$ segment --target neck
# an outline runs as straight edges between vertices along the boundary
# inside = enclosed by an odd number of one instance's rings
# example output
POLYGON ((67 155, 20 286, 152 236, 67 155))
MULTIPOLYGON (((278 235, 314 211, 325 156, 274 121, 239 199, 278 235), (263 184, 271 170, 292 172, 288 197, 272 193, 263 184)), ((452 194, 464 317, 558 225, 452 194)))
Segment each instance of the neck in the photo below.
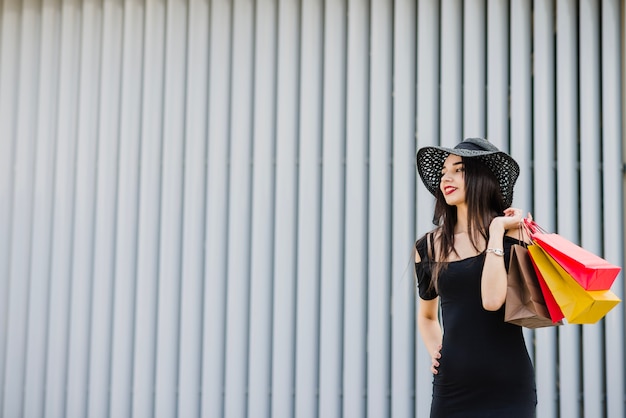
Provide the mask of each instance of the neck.
POLYGON ((458 205, 457 208, 457 219, 456 224, 454 230, 455 233, 467 232, 469 227, 467 205, 458 205))

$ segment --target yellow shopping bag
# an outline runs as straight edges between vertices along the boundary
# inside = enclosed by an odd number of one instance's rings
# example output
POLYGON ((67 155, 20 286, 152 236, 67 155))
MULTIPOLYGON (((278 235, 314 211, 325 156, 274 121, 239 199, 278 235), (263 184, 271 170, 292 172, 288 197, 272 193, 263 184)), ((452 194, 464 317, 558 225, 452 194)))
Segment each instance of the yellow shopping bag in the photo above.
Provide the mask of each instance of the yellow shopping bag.
POLYGON ((611 290, 585 290, 553 259, 540 247, 535 244, 527 247, 533 261, 542 274, 551 292, 568 322, 576 324, 592 324, 597 322, 621 301, 611 290))

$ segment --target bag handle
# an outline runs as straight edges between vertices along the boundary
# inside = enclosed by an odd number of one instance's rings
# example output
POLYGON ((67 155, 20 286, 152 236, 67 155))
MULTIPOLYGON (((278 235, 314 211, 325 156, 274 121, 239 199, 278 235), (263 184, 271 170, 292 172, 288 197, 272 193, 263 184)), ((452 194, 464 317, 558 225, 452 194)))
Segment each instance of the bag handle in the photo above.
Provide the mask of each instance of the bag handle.
POLYGON ((518 245, 522 246, 523 248, 527 248, 527 243, 525 239, 523 239, 524 232, 529 237, 531 237, 530 231, 528 226, 526 222, 528 219, 526 218, 522 218, 519 223, 519 227, 517 229, 517 233, 518 231, 517 237, 518 245))
POLYGON ((525 222, 527 218, 524 218, 520 220, 518 230, 517 228, 518 234, 518 238, 517 236, 518 244, 524 248, 527 248, 527 244, 526 240, 523 239, 523 232, 525 232, 527 236, 531 237, 527 226, 525 222))
POLYGON ((520 228, 519 233, 521 236, 523 230, 528 237, 533 241, 533 232, 527 221, 529 220, 525 217, 520 223, 520 228))
POLYGON ((524 226, 526 227, 526 230, 532 238, 533 235, 539 233, 548 233, 547 231, 538 224, 531 218, 524 218, 522 221, 524 226))

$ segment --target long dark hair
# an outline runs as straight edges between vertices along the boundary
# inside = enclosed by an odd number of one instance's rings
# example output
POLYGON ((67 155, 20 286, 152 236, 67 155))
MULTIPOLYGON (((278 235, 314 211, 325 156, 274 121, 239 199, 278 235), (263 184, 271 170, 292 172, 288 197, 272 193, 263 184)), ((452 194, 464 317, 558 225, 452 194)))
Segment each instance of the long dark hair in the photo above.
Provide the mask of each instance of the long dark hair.
MULTIPOLYGON (((462 157, 464 168, 464 175, 466 199, 468 207, 468 235, 471 243, 476 251, 480 253, 479 242, 481 237, 487 242, 489 238, 489 226, 494 217, 503 215, 504 208, 506 209, 498 181, 490 169, 477 158, 462 157)), ((438 243, 438 252, 436 257, 440 262, 433 264, 431 286, 437 289, 437 283, 440 273, 447 267, 448 263, 444 261, 453 253, 459 256, 454 247, 454 230, 457 220, 457 208, 447 204, 441 191, 438 187, 435 195, 436 199, 433 222, 437 226, 435 230, 438 243)))

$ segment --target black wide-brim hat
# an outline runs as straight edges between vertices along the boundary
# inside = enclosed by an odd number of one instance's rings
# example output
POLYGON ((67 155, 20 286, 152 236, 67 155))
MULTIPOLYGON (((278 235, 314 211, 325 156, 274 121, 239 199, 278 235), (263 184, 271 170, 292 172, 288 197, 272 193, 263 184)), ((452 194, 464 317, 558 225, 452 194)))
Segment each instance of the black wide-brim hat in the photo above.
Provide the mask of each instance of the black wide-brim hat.
POLYGON ((506 153, 501 151, 495 146, 485 139, 479 138, 468 138, 451 149, 439 146, 427 146, 419 149, 416 158, 417 169, 424 184, 431 194, 435 195, 439 189, 443 164, 448 155, 452 154, 467 158, 475 158, 487 166, 495 176, 499 183, 505 207, 510 207, 513 200, 513 189, 520 172, 519 166, 515 160, 506 153))

